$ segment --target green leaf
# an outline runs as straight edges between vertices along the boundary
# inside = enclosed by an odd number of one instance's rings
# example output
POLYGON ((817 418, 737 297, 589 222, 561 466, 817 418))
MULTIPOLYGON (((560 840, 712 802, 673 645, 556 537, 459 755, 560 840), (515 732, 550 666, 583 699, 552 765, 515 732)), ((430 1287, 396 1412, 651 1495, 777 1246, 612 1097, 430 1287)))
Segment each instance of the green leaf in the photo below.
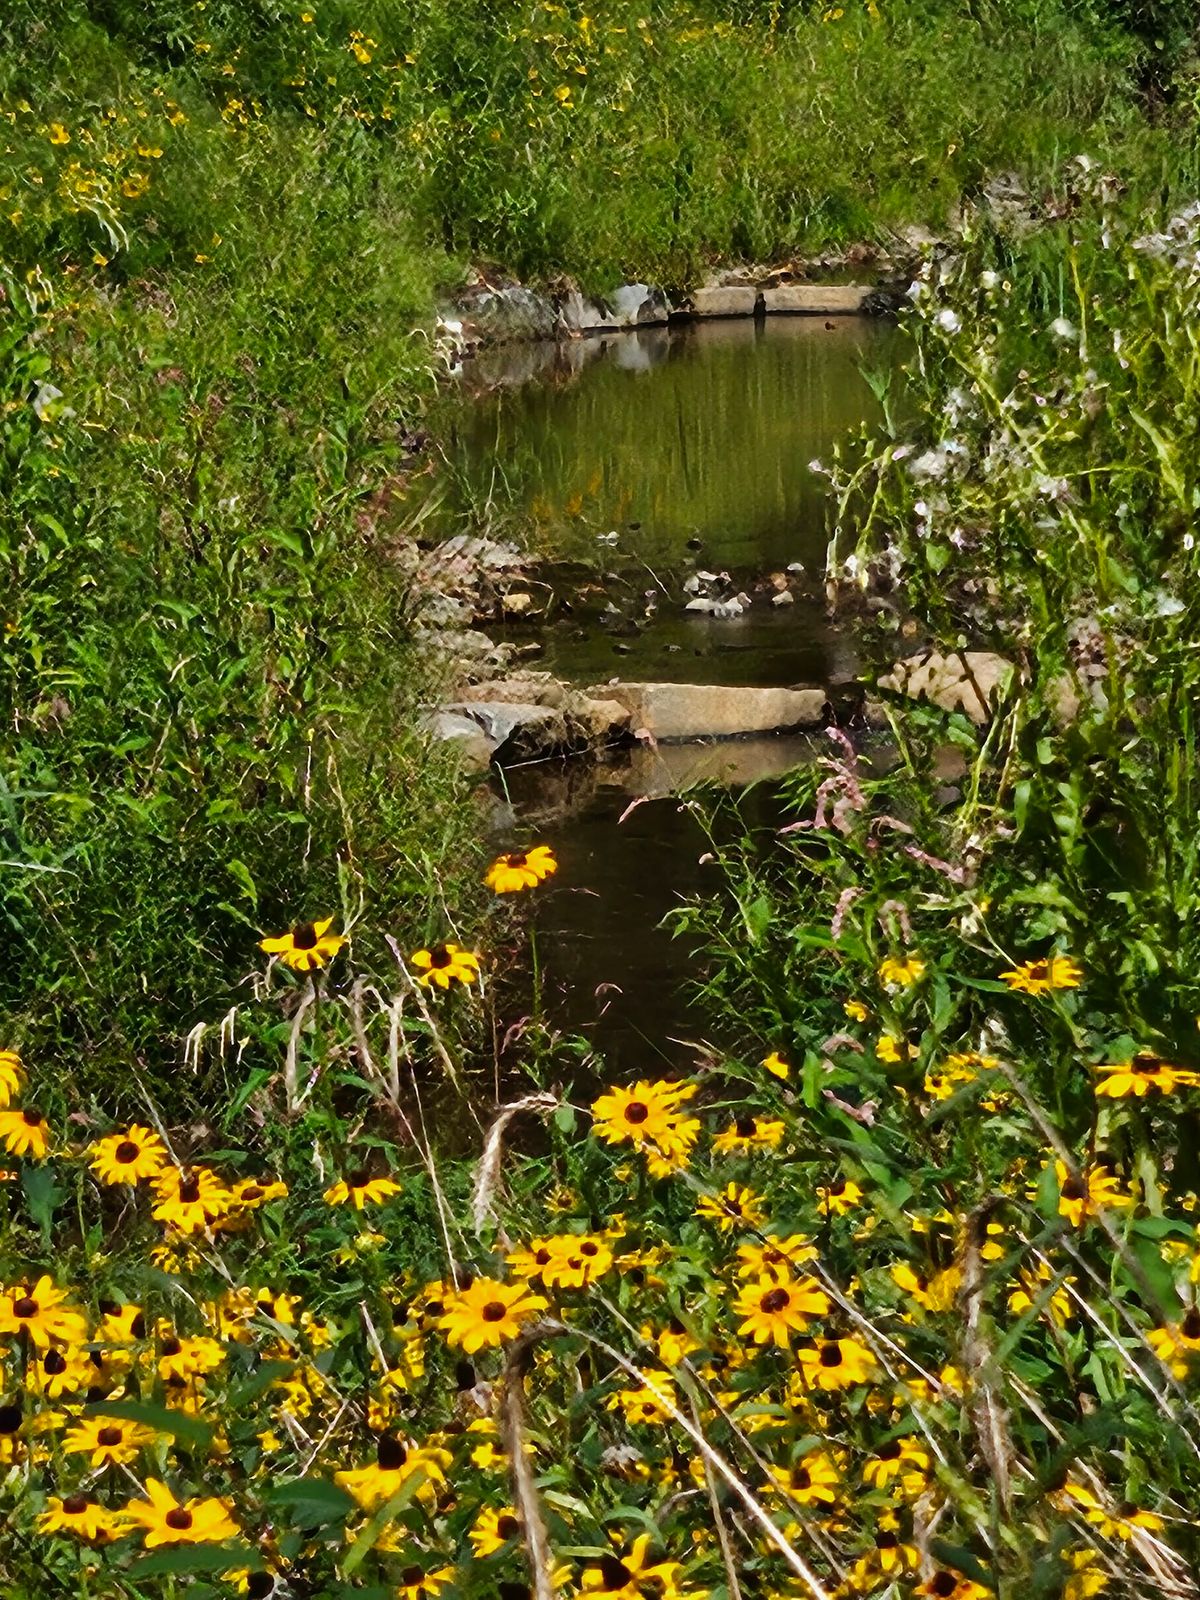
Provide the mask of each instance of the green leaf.
POLYGON ((49 1242, 54 1213, 66 1197, 66 1191, 59 1185, 52 1168, 41 1166, 25 1166, 22 1172, 21 1182, 31 1216, 39 1228, 45 1241, 49 1242))
POLYGON ((189 1545, 158 1550, 132 1564, 128 1569, 128 1577, 137 1579, 157 1575, 191 1574, 199 1572, 214 1572, 248 1568, 255 1571, 262 1570, 265 1564, 259 1552, 249 1545, 237 1543, 212 1546, 189 1545))
POLYGON ((291 1512, 294 1521, 308 1527, 320 1527, 343 1520, 356 1508, 354 1498, 333 1481, 314 1476, 288 1481, 276 1487, 270 1497, 274 1504, 291 1512))
POLYGON ((82 1415, 93 1417, 111 1417, 116 1419, 138 1422, 174 1438, 185 1440, 199 1449, 206 1448, 211 1440, 212 1428, 199 1419, 176 1410, 153 1404, 127 1400, 102 1400, 87 1404, 82 1415))
POLYGON ((240 859, 232 859, 226 863, 226 869, 229 874, 242 889, 246 897, 255 909, 258 904, 258 894, 256 886, 249 870, 240 859))

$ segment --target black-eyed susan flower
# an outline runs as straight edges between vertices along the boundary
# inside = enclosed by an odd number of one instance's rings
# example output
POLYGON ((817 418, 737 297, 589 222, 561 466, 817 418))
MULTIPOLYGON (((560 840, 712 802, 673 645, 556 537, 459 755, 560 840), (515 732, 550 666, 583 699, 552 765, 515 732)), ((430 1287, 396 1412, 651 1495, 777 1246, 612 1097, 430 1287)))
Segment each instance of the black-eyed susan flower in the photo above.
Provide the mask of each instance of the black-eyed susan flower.
POLYGON ((716 1223, 722 1232, 729 1232, 736 1228, 751 1229, 758 1228, 766 1218, 760 1196, 750 1187, 731 1182, 714 1195, 702 1195, 697 1204, 696 1214, 716 1223))
POLYGON ((455 1579, 456 1570, 452 1565, 428 1570, 412 1563, 401 1571, 399 1586, 395 1592, 397 1600, 432 1600, 455 1579))
POLYGON ((162 1379, 183 1381, 215 1371, 226 1360, 226 1351, 223 1345, 215 1340, 202 1335, 181 1338, 167 1325, 159 1329, 158 1360, 158 1372, 162 1379))
POLYGON ((448 1302, 438 1325, 452 1345, 459 1346, 469 1355, 481 1349, 499 1345, 514 1337, 524 1324, 546 1308, 547 1300, 531 1292, 527 1283, 508 1284, 484 1276, 474 1280, 466 1290, 457 1291, 448 1302))
POLYGON ((743 1287, 737 1296, 736 1312, 742 1319, 737 1332, 758 1344, 773 1343, 781 1348, 788 1348, 793 1333, 805 1331, 811 1319, 827 1315, 831 1303, 829 1297, 813 1277, 784 1282, 774 1276, 743 1287))
POLYGON ((677 1318, 671 1317, 667 1326, 656 1332, 651 1324, 646 1324, 639 1331, 644 1342, 654 1346, 659 1360, 668 1368, 674 1368, 694 1352, 701 1348, 701 1344, 677 1318))
POLYGON ((999 975, 1011 990, 1037 995, 1052 991, 1078 987, 1083 977, 1082 969, 1070 958, 1060 955, 1024 963, 999 975))
POLYGON ((835 1509, 841 1499, 843 1484, 843 1466, 837 1454, 824 1450, 812 1450, 786 1465, 767 1465, 768 1492, 776 1492, 804 1507, 811 1507, 827 1513, 835 1509))
POLYGON ((696 1093, 696 1085, 691 1083, 654 1082, 641 1080, 629 1088, 615 1087, 598 1098, 592 1105, 593 1132, 608 1143, 630 1142, 638 1146, 655 1141, 668 1128, 679 1105, 696 1093))
POLYGON ((849 998, 843 1004, 843 1012, 850 1020, 860 1023, 864 1023, 869 1020, 870 1010, 864 1002, 856 998, 849 998))
POLYGON ((419 970, 418 982, 424 986, 435 985, 446 991, 455 980, 468 987, 479 977, 480 957, 454 943, 444 942, 415 952, 410 958, 411 964, 419 970))
POLYGON ((102 1182, 111 1185, 123 1183, 132 1185, 157 1176, 168 1163, 168 1152, 159 1135, 149 1128, 134 1124, 122 1133, 112 1135, 96 1142, 91 1148, 89 1159, 93 1170, 102 1182))
POLYGON ((937 1569, 927 1581, 918 1587, 916 1594, 934 1600, 990 1600, 991 1591, 955 1570, 943 1567, 937 1569))
POLYGON ((32 1287, 19 1286, 0 1293, 0 1334, 24 1332, 38 1349, 46 1349, 53 1343, 75 1345, 82 1343, 87 1336, 87 1323, 84 1315, 66 1306, 67 1294, 55 1286, 49 1275, 42 1275, 32 1287))
MULTIPOLYGON (((1049 1262, 1041 1261, 1034 1268, 1022 1270, 1018 1283, 1009 1293, 1007 1303, 1009 1311, 1015 1316, 1020 1316, 1032 1309, 1056 1276, 1049 1262)), ((1072 1317, 1072 1303, 1066 1285, 1075 1281, 1069 1278, 1056 1286, 1043 1303, 1042 1310, 1051 1317, 1057 1326, 1062 1326, 1072 1317)))
POLYGON ((239 1211, 256 1210, 278 1199, 285 1198, 289 1192, 287 1184, 277 1179, 264 1177, 237 1180, 230 1190, 232 1205, 239 1211))
POLYGON ((560 1288, 583 1288, 611 1270, 614 1259, 613 1252, 607 1239, 597 1234, 575 1235, 557 1235, 551 1242, 551 1259, 541 1270, 542 1281, 548 1286, 560 1288))
POLYGON ((135 1460, 142 1449, 154 1443, 159 1436, 155 1430, 141 1423, 124 1419, 94 1416, 85 1418, 67 1431, 63 1438, 62 1449, 65 1454, 86 1454, 93 1467, 127 1464, 135 1460))
POLYGON ((907 1497, 919 1496, 925 1489, 931 1464, 931 1457, 922 1443, 914 1437, 908 1436, 891 1440, 879 1446, 874 1455, 863 1468, 862 1479, 868 1486, 883 1490, 894 1484, 907 1497))
POLYGON ((1200 1075, 1171 1064, 1148 1052, 1139 1052, 1126 1062, 1099 1065, 1096 1070, 1101 1076, 1094 1090, 1098 1096, 1111 1098, 1144 1097, 1152 1093, 1167 1095, 1182 1087, 1195 1087, 1200 1084, 1200 1075))
POLYGON ((144 1315, 140 1307, 133 1303, 119 1304, 112 1302, 101 1302, 102 1318, 96 1329, 96 1341, 104 1345, 126 1345, 140 1342, 147 1337, 147 1328, 144 1315))
POLYGON ((771 1052, 762 1060, 761 1064, 766 1071, 783 1081, 787 1080, 791 1072, 790 1064, 776 1052, 771 1052))
POLYGON ((532 1238, 527 1245, 512 1251, 505 1258, 514 1276, 531 1281, 541 1278, 544 1269, 552 1263, 557 1235, 532 1238))
POLYGON ((786 1131, 784 1122, 751 1115, 742 1115, 713 1139, 712 1148, 715 1154, 747 1154, 756 1150, 773 1150, 779 1148, 786 1131))
POLYGON ((768 1278, 786 1281, 798 1264, 817 1258, 817 1248, 807 1236, 798 1234, 781 1237, 772 1232, 765 1235, 759 1240, 754 1240, 738 1245, 736 1254, 738 1259, 737 1276, 744 1278, 768 1278))
POLYGON ((651 1536, 643 1533, 636 1538, 631 1548, 621 1554, 602 1557, 598 1563, 585 1569, 582 1580, 582 1590, 596 1600, 647 1600, 651 1596, 662 1596, 672 1600, 678 1595, 678 1575, 681 1570, 681 1562, 652 1559, 650 1554, 651 1536))
POLYGON ((522 1526, 517 1514, 511 1507, 497 1508, 486 1507, 482 1510, 470 1530, 468 1536, 476 1558, 483 1559, 498 1552, 521 1536, 522 1526))
POLYGON ((824 1211, 832 1215, 842 1215, 861 1206, 863 1195, 861 1187, 852 1180, 839 1178, 826 1185, 817 1187, 815 1193, 824 1211))
POLYGON ((10 1155, 29 1156, 39 1160, 45 1157, 49 1148, 51 1135, 49 1126, 44 1116, 34 1108, 10 1109, 0 1111, 0 1141, 10 1155))
POLYGON ((919 1551, 915 1545, 905 1542, 895 1513, 885 1511, 879 1518, 872 1547, 859 1557, 851 1569, 849 1583, 861 1592, 869 1593, 886 1581, 916 1570, 920 1559, 919 1551))
POLYGON ((1122 1192, 1117 1176, 1105 1165, 1093 1164, 1077 1173, 1070 1172, 1063 1161, 1055 1159, 1054 1168, 1059 1190, 1058 1212, 1069 1219, 1074 1227, 1079 1227, 1096 1215, 1099 1210, 1128 1207, 1134 1203, 1132 1196, 1122 1192))
POLYGON ((675 1398, 675 1385, 670 1375, 664 1372, 648 1372, 642 1385, 615 1390, 606 1401, 607 1409, 620 1412, 629 1424, 655 1427, 663 1425, 671 1416, 675 1398))
POLYGON ((541 844, 529 850, 506 853, 495 860, 485 875, 485 884, 497 894, 512 893, 535 887, 557 871, 557 862, 550 847, 541 844))
POLYGON ((916 1058, 919 1053, 918 1048, 904 1038, 885 1031, 877 1039, 875 1045, 875 1053, 879 1061, 892 1065, 916 1058))
POLYGON ((844 1337, 821 1340, 800 1349, 797 1354, 801 1375, 808 1386, 829 1391, 834 1391, 855 1386, 868 1380, 874 1373, 876 1366, 874 1354, 862 1341, 852 1337, 844 1337))
POLYGON ((332 917, 297 925, 281 936, 263 937, 259 942, 262 951, 277 957, 290 969, 305 972, 320 969, 336 956, 346 942, 345 937, 328 932, 334 922, 332 917))
POLYGON ((1104 1558, 1098 1550, 1088 1548, 1070 1552, 1066 1557, 1069 1572, 1062 1591, 1062 1600, 1092 1600, 1109 1587, 1112 1577, 1106 1569, 1104 1558))
POLYGON ((65 1533, 88 1542, 97 1542, 111 1538, 119 1525, 113 1514, 83 1493, 75 1493, 62 1498, 52 1495, 48 1497, 46 1510, 39 1515, 37 1522, 38 1530, 48 1534, 65 1533))
POLYGON ((364 1510, 371 1512, 391 1499, 414 1478, 419 1478, 423 1486, 432 1489, 445 1483, 445 1470, 452 1460, 451 1454, 441 1446, 435 1445, 421 1447, 408 1443, 389 1433, 383 1433, 376 1439, 376 1461, 361 1468, 335 1472, 335 1481, 349 1493, 364 1510))
POLYGON ((6 1109, 22 1090, 25 1080, 25 1073, 20 1059, 17 1053, 9 1050, 0 1050, 0 1110, 6 1109))
POLYGON ((121 1514, 124 1519, 142 1529, 146 1548, 185 1543, 221 1543, 237 1537, 239 1530, 232 1517, 228 1502, 219 1498, 193 1498, 180 1502, 163 1482, 147 1477, 145 1484, 148 1500, 129 1500, 121 1514))
POLYGON ((907 988, 918 982, 926 971, 926 963, 917 956, 897 957, 888 956, 880 964, 878 970, 879 979, 887 987, 894 989, 907 988))
POLYGON ((1156 1355, 1171 1372, 1174 1377, 1182 1379, 1195 1370, 1200 1353, 1200 1310, 1192 1306, 1178 1323, 1151 1330, 1147 1335, 1147 1340, 1156 1355))
POLYGON ((352 1173, 337 1182, 324 1192, 323 1197, 327 1204, 335 1206, 348 1204, 361 1211, 367 1204, 378 1204, 401 1191, 401 1185, 386 1176, 374 1176, 364 1169, 352 1173))
POLYGON ((898 1262, 889 1267, 890 1275, 897 1286, 925 1311, 939 1313, 954 1310, 962 1279, 961 1271, 956 1264, 930 1274, 906 1262, 898 1262))
POLYGON ((215 1172, 203 1167, 187 1169, 172 1166, 162 1170, 153 1181, 157 1202, 152 1210, 153 1217, 169 1225, 183 1236, 206 1229, 227 1211, 232 1203, 232 1196, 215 1172))
POLYGON ((98 1368, 85 1352, 79 1349, 51 1347, 26 1363, 25 1386, 32 1392, 52 1400, 86 1391, 93 1387, 101 1374, 98 1368))

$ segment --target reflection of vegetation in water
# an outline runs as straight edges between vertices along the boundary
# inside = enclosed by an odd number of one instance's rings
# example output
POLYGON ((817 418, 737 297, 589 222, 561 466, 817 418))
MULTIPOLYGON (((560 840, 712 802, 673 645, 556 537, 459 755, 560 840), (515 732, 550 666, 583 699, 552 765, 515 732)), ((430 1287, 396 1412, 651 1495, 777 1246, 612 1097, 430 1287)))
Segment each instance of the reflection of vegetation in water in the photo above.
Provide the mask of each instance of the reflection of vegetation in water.
POLYGON ((497 390, 460 419, 457 459, 465 494, 494 527, 510 523, 540 548, 574 556, 679 563, 691 537, 702 537, 705 561, 742 567, 822 558, 825 539, 823 485, 809 470, 809 461, 826 453, 836 439, 879 413, 860 368, 889 361, 899 342, 893 328, 861 319, 804 318, 738 322, 620 336, 571 383, 497 390), (611 547, 596 540, 615 531, 619 538, 611 547))

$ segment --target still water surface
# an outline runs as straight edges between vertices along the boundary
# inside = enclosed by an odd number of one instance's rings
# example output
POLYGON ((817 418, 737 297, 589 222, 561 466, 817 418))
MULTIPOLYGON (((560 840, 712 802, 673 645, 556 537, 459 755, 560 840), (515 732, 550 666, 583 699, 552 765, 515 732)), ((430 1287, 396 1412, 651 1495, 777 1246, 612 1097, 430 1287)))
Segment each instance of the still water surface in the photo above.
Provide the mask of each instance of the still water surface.
MULTIPOLYGON (((462 412, 454 442, 459 469, 475 500, 486 495, 523 544, 561 560, 566 578, 539 637, 544 653, 534 664, 587 684, 615 677, 735 684, 827 683, 855 671, 854 641, 830 626, 820 592, 827 537, 824 483, 808 466, 880 412, 863 372, 896 369, 904 338, 893 325, 861 319, 778 318, 652 330, 555 347, 511 347, 472 362, 464 380, 476 397, 462 412), (733 585, 749 589, 798 562, 806 573, 789 575, 796 603, 774 608, 760 586, 746 615, 722 621, 684 612, 683 582, 691 572, 729 572, 733 585)), ((556 762, 510 772, 495 807, 498 844, 549 842, 559 855, 560 873, 533 896, 545 1010, 558 1028, 588 1037, 613 1076, 689 1066, 708 1025, 691 992, 696 956, 659 925, 672 908, 692 895, 719 891, 699 810, 679 795, 693 783, 716 782, 742 792, 747 821, 767 834, 779 819, 772 779, 824 752, 818 736, 646 752, 595 767, 556 762)), ((536 636, 516 627, 514 640, 536 636)))

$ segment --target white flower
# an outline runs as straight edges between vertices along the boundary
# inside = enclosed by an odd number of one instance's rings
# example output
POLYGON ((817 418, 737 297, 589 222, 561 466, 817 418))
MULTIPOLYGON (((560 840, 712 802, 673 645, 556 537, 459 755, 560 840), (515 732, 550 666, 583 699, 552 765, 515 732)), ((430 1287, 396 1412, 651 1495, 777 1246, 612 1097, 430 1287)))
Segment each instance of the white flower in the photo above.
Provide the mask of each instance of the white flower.
POLYGON ((935 321, 938 328, 947 334, 953 334, 960 330, 961 324, 958 314, 950 308, 944 308, 937 313, 935 321))
POLYGON ((1167 618, 1179 615, 1186 609, 1184 603, 1177 597, 1162 589, 1158 589, 1155 594, 1155 602, 1154 614, 1161 618, 1167 618))
POLYGON ((983 288, 988 291, 994 290, 999 282, 999 275, 995 270, 987 269, 980 274, 980 283, 983 288))
POLYGON ((1064 342, 1074 341, 1078 336, 1078 331, 1072 323, 1066 318, 1061 316, 1054 319, 1050 325, 1050 332, 1057 339, 1064 342))

